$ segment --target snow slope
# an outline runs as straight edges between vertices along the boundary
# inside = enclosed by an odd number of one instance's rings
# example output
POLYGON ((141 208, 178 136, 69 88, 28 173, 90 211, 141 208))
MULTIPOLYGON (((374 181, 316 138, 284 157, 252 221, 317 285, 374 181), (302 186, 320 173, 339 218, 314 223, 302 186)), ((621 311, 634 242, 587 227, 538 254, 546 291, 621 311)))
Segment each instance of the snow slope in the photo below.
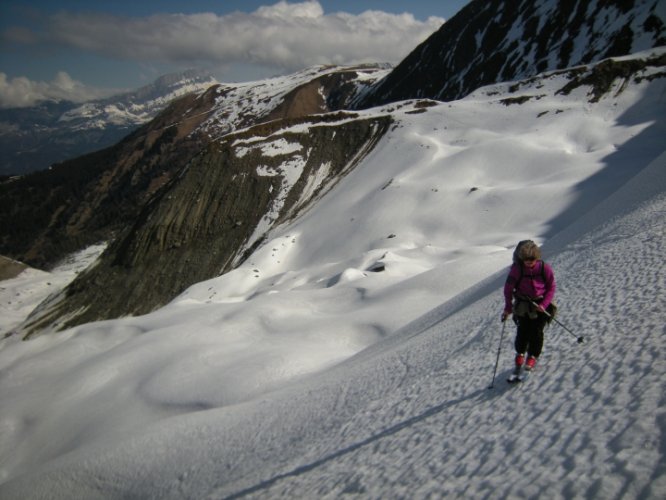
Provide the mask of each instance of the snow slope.
POLYGON ((3 498, 414 498, 661 498, 666 488, 666 403, 662 389, 666 373, 666 275, 663 264, 666 200, 664 78, 617 86, 598 103, 589 103, 584 87, 567 96, 557 94, 565 75, 548 75, 510 94, 508 84, 482 89, 462 101, 438 105, 418 114, 409 102, 393 107, 397 125, 363 163, 299 220, 272 233, 273 238, 236 271, 190 288, 169 306, 147 316, 91 324, 25 342, 10 337, 0 344, 0 493, 3 498), (558 325, 550 327, 539 368, 524 385, 511 388, 504 383, 513 356, 511 327, 500 342, 501 287, 514 243, 525 236, 545 241, 544 252, 556 271, 561 321, 588 341, 581 345, 558 325), (500 361, 495 389, 488 390, 499 345, 500 361), (532 95, 521 105, 503 99, 532 95))

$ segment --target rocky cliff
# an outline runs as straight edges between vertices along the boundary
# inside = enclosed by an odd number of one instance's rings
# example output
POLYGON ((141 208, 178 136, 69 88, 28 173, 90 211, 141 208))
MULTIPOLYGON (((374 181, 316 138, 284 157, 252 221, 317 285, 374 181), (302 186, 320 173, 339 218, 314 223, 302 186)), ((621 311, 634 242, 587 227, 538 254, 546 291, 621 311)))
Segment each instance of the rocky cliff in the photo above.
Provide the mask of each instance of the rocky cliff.
POLYGON ((367 66, 350 68, 318 67, 287 77, 248 84, 211 86, 204 94, 191 94, 173 102, 163 113, 113 147, 56 166, 49 170, 2 182, 0 192, 0 253, 44 269, 69 253, 101 240, 111 242, 99 265, 81 277, 36 315, 38 325, 46 325, 57 318, 67 317, 67 324, 146 312, 167 302, 190 284, 219 275, 241 261, 271 227, 294 217, 330 188, 367 153, 388 128, 389 117, 364 118, 355 114, 330 112, 347 104, 362 88, 387 71, 381 67, 367 66))
POLYGON ((193 157, 207 148, 210 143, 238 130, 278 119, 291 119, 336 110, 345 105, 362 88, 386 73, 385 69, 374 66, 356 67, 318 67, 290 76, 246 84, 213 86, 201 94, 190 94, 174 101, 152 121, 137 130, 112 147, 56 165, 49 170, 0 181, 0 253, 39 268, 47 268, 67 254, 91 243, 110 240, 127 226, 133 224, 142 207, 178 174, 193 157))
POLYGON ((255 127, 210 144, 191 159, 178 174, 145 205, 133 225, 117 237, 94 268, 80 276, 60 295, 55 297, 32 318, 26 328, 28 334, 53 324, 58 328, 98 319, 145 313, 164 304, 191 285, 219 275, 231 269, 246 258, 272 227, 296 217, 312 203, 324 194, 368 153, 387 130, 392 120, 387 115, 364 119, 347 112, 298 120, 286 119, 255 127))
POLYGON ((55 166, 51 169, 14 179, 7 179, 0 184, 0 253, 39 268, 46 268, 67 254, 94 242, 110 239, 114 234, 133 221, 141 207, 182 168, 183 163, 187 161, 199 150, 198 137, 189 134, 206 118, 200 110, 208 110, 214 101, 210 93, 200 96, 190 95, 175 102, 157 118, 114 146, 55 166))

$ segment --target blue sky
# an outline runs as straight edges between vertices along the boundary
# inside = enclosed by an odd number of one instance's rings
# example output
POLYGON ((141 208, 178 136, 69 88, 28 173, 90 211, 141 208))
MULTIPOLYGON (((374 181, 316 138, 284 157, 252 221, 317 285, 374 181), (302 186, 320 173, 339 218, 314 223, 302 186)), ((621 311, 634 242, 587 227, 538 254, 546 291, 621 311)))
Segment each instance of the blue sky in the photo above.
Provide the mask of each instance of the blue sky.
POLYGON ((110 1, 75 0, 0 0, 0 107, 29 104, 42 97, 70 95, 85 99, 146 85, 162 74, 195 67, 209 70, 218 80, 228 82, 252 80, 292 72, 316 64, 349 64, 368 61, 397 63, 422 41, 467 4, 469 0, 414 0, 409 2, 386 0, 304 0, 300 1, 258 0, 229 1, 221 0, 160 1, 154 0, 110 1))

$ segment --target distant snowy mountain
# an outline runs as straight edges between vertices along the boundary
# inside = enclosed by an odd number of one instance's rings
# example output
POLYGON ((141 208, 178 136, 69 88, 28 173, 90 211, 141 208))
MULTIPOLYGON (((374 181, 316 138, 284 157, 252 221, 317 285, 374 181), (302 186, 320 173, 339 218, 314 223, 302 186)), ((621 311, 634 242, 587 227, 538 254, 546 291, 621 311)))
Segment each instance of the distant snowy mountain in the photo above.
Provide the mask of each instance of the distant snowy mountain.
POLYGON ((218 82, 206 72, 191 70, 186 72, 162 76, 151 84, 132 92, 111 98, 83 104, 62 114, 58 120, 60 124, 65 124, 72 130, 102 129, 111 126, 122 126, 131 127, 145 123, 154 117, 176 98, 189 93, 200 93, 218 82))
POLYGON ((45 169, 53 164, 113 145, 137 127, 151 120, 174 99, 191 92, 201 92, 218 82, 205 72, 192 70, 161 77, 151 84, 134 91, 105 99, 93 101, 79 105, 69 102, 45 102, 32 107, 0 110, 0 175, 21 174, 45 169))

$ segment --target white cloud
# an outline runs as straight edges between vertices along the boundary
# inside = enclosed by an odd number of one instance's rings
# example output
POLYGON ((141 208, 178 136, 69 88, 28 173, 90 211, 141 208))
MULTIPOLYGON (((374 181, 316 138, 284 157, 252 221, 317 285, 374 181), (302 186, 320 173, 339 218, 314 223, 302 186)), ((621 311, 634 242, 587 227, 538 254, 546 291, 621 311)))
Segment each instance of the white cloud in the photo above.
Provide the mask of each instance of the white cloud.
POLYGON ((219 65, 240 63, 258 65, 290 71, 317 64, 333 63, 344 64, 366 61, 385 62, 398 62, 442 24, 445 19, 432 17, 425 21, 418 21, 410 14, 391 14, 379 11, 368 11, 355 15, 341 12, 326 14, 318 1, 295 3, 281 1, 271 6, 264 6, 251 13, 236 12, 221 16, 211 13, 191 14, 163 14, 140 18, 129 18, 105 15, 60 13, 51 18, 50 35, 53 41, 83 50, 116 58, 135 61, 219 65))
MULTIPOLYGON (((409 14, 390 14, 382 11, 370 10, 357 15, 341 12, 326 14, 318 0, 295 3, 281 1, 273 5, 261 7, 250 13, 235 12, 227 15, 209 13, 189 14, 161 14, 139 18, 122 17, 102 14, 61 12, 50 17, 44 31, 31 31, 27 28, 11 28, 3 33, 4 38, 42 50, 47 42, 49 50, 59 47, 73 48, 94 55, 135 62, 149 66, 188 68, 199 66, 219 70, 223 68, 233 74, 235 68, 253 72, 253 76, 291 72, 317 64, 350 64, 362 62, 398 62, 443 24, 444 19, 435 16, 421 22, 409 14)), ((9 78, 6 74, 0 72, 0 107, 19 107, 50 99, 64 99, 80 102, 110 95, 109 91, 87 86, 61 71, 51 82, 34 81, 24 77, 9 78)))
POLYGON ((57 72, 56 76, 51 82, 33 81, 25 77, 18 77, 9 79, 5 73, 0 72, 0 108, 19 107, 30 106, 45 100, 69 100, 75 102, 83 102, 87 100, 108 96, 110 91, 84 86, 81 82, 74 80, 65 72, 57 72))

